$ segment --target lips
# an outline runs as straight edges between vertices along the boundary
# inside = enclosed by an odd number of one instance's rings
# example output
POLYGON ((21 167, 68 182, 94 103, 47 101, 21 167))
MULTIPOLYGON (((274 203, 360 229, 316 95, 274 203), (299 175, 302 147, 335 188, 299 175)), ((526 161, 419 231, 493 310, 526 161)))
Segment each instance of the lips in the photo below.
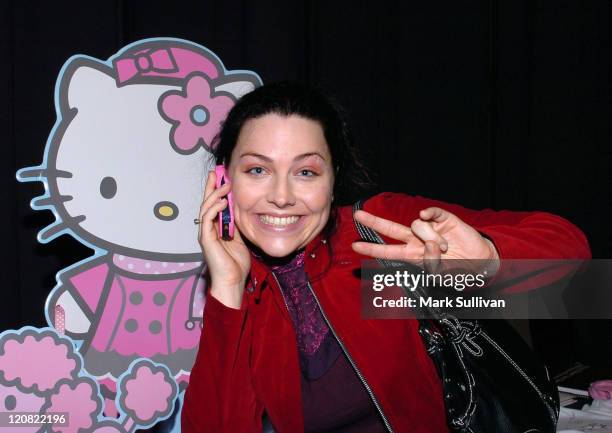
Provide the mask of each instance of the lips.
POLYGON ((298 222, 300 218, 299 216, 292 216, 280 217, 271 215, 261 214, 259 217, 259 221, 264 224, 270 226, 278 227, 280 228, 289 226, 298 222))

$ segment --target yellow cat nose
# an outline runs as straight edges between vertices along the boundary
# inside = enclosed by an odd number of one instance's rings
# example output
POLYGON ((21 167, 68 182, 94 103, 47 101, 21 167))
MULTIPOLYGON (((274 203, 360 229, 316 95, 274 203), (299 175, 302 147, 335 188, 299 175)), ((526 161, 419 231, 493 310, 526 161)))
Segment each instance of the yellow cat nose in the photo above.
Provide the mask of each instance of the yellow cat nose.
POLYGON ((169 221, 175 219, 178 215, 178 207, 174 203, 166 201, 158 202, 154 207, 154 213, 157 218, 161 220, 169 221))
POLYGON ((160 216, 166 217, 170 217, 174 214, 174 210, 169 206, 163 206, 159 208, 159 212, 160 216))

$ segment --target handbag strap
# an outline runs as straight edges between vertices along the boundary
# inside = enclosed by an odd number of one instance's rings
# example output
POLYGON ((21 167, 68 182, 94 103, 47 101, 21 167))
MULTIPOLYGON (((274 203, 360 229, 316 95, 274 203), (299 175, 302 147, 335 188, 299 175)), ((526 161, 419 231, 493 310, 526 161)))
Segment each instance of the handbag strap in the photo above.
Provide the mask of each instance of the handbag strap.
MULTIPOLYGON (((357 230, 362 240, 373 243, 381 244, 385 244, 384 240, 380 236, 376 231, 364 225, 357 221, 354 217, 356 210, 362 210, 365 200, 361 199, 354 203, 353 208, 353 220, 357 230)), ((376 261, 385 267, 385 268, 403 266, 403 263, 395 261, 380 258, 376 258, 376 261)))
MULTIPOLYGON (((386 243, 379 234, 374 230, 362 224, 355 219, 354 215, 357 210, 362 210, 365 202, 366 201, 362 199, 354 203, 353 208, 353 221, 360 236, 363 241, 384 245, 386 243)), ((403 262, 379 258, 374 259, 385 268, 405 267, 407 264, 403 262)), ((421 297, 425 296, 424 288, 420 286, 406 291, 407 295, 417 300, 421 297)), ((445 317, 445 314, 441 312, 436 307, 428 307, 427 309, 431 316, 439 320, 445 317)))

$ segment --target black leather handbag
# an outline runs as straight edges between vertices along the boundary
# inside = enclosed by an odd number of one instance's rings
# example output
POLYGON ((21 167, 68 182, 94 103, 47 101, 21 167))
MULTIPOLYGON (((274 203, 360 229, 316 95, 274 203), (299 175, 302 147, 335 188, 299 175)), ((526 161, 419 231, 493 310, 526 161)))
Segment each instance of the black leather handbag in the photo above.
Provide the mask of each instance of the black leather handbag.
MULTIPOLYGON (((555 433, 559 414, 559 398, 556 386, 550 377, 546 367, 523 340, 505 320, 464 320, 431 308, 428 313, 433 319, 419 319, 419 331, 425 348, 435 365, 443 387, 445 407, 448 425, 452 431, 464 433, 555 433)), ((380 244, 385 243, 377 232, 354 221, 362 240, 380 244)), ((397 262, 380 259, 379 263, 386 267, 398 266, 397 262)), ((363 200, 353 205, 353 211, 363 208, 363 200)), ((405 292, 413 297, 420 292, 405 292)))

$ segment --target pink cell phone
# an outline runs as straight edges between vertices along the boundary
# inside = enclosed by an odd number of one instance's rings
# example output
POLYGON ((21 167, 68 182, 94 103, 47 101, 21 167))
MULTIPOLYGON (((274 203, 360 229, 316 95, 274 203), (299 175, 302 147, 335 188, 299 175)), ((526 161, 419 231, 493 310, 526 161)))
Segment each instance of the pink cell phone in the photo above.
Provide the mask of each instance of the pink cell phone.
MULTIPOLYGON (((225 209, 218 214, 219 236, 224 240, 231 240, 234 235, 234 225, 233 202, 231 190, 226 197, 229 202, 225 209)), ((216 188, 220 187, 229 181, 223 165, 218 165, 215 167, 216 181, 216 188)))

